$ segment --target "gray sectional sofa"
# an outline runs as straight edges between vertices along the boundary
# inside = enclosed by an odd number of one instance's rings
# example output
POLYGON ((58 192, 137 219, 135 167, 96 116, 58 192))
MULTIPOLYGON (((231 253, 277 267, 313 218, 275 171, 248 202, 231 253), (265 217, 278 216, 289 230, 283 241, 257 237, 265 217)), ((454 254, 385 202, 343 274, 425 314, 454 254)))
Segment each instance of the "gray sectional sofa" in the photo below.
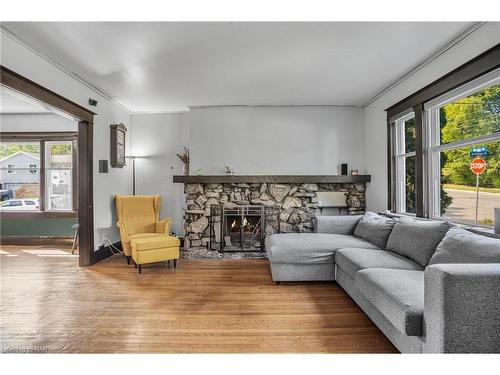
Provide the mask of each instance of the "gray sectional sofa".
POLYGON ((401 352, 406 353, 445 353, 449 352, 468 353, 500 353, 500 239, 477 234, 441 221, 417 220, 406 218, 395 219, 367 212, 364 216, 317 216, 315 233, 292 233, 271 235, 266 238, 266 249, 271 267, 272 277, 275 282, 290 281, 335 280, 344 289, 401 352))

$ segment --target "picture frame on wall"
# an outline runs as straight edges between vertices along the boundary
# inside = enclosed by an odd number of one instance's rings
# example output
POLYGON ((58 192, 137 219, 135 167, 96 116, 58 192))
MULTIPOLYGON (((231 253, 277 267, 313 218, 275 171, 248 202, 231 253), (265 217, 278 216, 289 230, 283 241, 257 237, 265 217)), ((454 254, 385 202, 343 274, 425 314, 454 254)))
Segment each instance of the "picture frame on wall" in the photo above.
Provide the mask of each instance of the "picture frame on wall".
POLYGON ((127 129, 124 124, 120 123, 121 124, 114 124, 110 125, 110 161, 111 167, 116 168, 123 168, 126 164, 126 135, 127 129))

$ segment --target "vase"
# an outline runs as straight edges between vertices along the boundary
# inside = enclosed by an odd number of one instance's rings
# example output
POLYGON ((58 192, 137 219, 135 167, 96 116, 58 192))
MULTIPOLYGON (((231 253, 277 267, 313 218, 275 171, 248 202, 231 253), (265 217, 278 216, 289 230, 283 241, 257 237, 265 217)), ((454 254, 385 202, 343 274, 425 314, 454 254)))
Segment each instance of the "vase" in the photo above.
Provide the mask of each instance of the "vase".
POLYGON ((189 175, 189 163, 185 163, 183 166, 183 174, 185 175, 189 175))

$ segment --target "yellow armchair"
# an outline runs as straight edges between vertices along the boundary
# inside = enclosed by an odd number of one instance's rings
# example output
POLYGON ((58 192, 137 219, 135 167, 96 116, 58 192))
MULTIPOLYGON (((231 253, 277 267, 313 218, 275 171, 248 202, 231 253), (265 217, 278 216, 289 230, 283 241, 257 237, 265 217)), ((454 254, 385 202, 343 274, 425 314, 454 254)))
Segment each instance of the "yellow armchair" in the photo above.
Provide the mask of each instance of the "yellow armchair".
POLYGON ((169 235, 171 230, 172 220, 171 218, 166 218, 161 220, 156 223, 156 233, 160 234, 164 234, 169 235))
POLYGON ((161 197, 159 195, 151 196, 146 195, 132 196, 116 195, 115 198, 118 221, 117 226, 119 229, 123 251, 127 257, 127 261, 130 265, 130 258, 132 253, 131 240, 135 239, 169 235, 171 230, 172 218, 159 219, 161 197))

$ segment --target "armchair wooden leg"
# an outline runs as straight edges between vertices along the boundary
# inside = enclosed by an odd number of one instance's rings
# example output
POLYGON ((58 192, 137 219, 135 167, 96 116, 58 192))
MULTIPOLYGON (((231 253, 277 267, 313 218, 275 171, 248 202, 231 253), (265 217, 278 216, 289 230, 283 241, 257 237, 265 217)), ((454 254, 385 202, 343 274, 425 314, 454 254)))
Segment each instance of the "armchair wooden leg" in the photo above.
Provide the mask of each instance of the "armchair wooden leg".
POLYGON ((127 257, 127 264, 130 265, 130 258, 132 257, 128 256, 127 257))
POLYGON ((177 260, 175 259, 173 260, 174 268, 176 268, 177 260))
POLYGON ((280 281, 276 281, 275 284, 275 285, 279 285, 282 283, 280 281))
POLYGON ((134 262, 135 266, 136 269, 137 267, 137 263, 134 262))
POLYGON ((141 275, 142 271, 142 266, 140 263, 138 266, 138 271, 141 275))

